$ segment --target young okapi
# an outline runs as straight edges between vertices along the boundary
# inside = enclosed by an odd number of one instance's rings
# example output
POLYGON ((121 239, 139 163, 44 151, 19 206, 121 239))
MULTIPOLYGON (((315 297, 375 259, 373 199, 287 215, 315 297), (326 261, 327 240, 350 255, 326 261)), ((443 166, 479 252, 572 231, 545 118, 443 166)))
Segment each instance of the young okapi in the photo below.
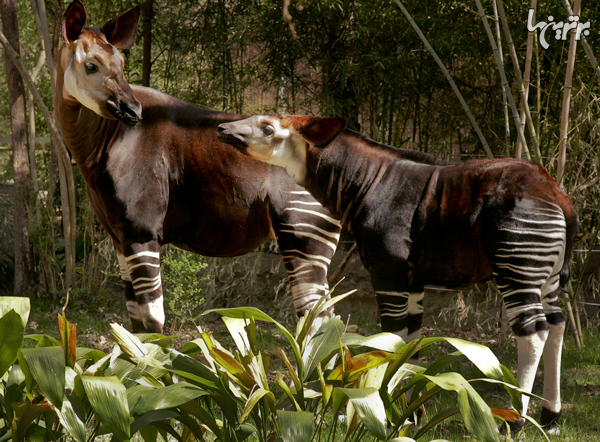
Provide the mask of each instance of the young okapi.
POLYGON ((127 49, 134 43, 140 8, 135 8, 110 21, 100 29, 84 26, 87 18, 84 6, 77 0, 68 6, 63 27, 63 44, 58 54, 55 108, 65 141, 86 182, 91 205, 101 224, 111 236, 118 258, 133 331, 162 331, 164 320, 159 250, 162 244, 172 243, 184 249, 210 256, 233 256, 250 252, 271 237, 275 237, 281 250, 289 278, 295 309, 300 316, 327 293, 327 270, 338 243, 341 226, 323 207, 281 169, 255 161, 217 139, 216 129, 219 124, 242 116, 201 109, 153 89, 129 85, 123 76, 124 60, 118 49, 127 49))
MULTIPOLYGON (((539 361, 543 353, 545 370, 544 381, 542 423, 548 425, 556 422, 560 413, 560 364, 564 325, 564 318, 559 306, 558 291, 564 288, 568 279, 570 254, 577 225, 577 216, 567 196, 541 167, 530 162, 508 159, 487 160, 441 165, 428 155, 379 144, 355 132, 343 129, 344 120, 304 116, 255 116, 247 119, 220 125, 218 129, 222 140, 237 147, 254 158, 283 167, 353 233, 364 265, 370 273, 377 296, 383 331, 397 332, 408 341, 420 337, 423 292, 426 285, 458 287, 494 278, 503 296, 510 322, 518 343, 518 379, 522 388, 531 391, 539 361)), ((523 414, 527 411, 528 397, 524 398, 523 414)))

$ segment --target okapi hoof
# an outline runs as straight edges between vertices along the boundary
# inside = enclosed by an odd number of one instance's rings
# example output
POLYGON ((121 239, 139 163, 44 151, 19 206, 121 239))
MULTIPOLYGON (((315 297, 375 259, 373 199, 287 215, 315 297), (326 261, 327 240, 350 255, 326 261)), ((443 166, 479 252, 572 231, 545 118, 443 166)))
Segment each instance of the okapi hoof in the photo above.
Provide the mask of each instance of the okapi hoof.
POLYGON ((561 415, 561 411, 555 412, 551 411, 544 407, 542 407, 541 419, 540 424, 548 434, 554 435, 558 435, 560 432, 558 425, 561 415))
MULTIPOLYGON (((516 435, 524 428, 526 420, 523 418, 513 422, 509 422, 507 421, 506 423, 510 429, 511 437, 512 440, 517 440, 516 435)), ((505 425, 503 424, 500 428, 500 434, 505 435, 507 430, 505 425)))

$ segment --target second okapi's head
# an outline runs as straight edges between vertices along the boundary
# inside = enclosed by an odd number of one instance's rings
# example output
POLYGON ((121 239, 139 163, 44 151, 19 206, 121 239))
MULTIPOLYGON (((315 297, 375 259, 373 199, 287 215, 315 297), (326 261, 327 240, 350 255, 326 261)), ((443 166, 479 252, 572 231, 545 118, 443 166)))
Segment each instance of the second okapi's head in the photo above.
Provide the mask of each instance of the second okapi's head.
POLYGON ((124 59, 119 50, 131 48, 135 40, 139 15, 139 7, 136 7, 109 21, 101 29, 85 26, 87 14, 83 5, 79 0, 75 0, 66 9, 62 32, 64 45, 61 49, 59 60, 64 75, 62 79, 63 85, 62 98, 68 101, 76 101, 105 118, 118 120, 128 125, 134 125, 140 120, 142 109, 124 76, 124 59))
POLYGON ((303 184, 306 177, 306 162, 307 150, 311 145, 322 149, 339 134, 345 126, 345 120, 338 118, 330 118, 310 116, 278 115, 258 115, 246 119, 222 124, 218 126, 219 138, 223 141, 237 148, 253 158, 275 165, 284 167, 295 179, 298 183, 303 184))

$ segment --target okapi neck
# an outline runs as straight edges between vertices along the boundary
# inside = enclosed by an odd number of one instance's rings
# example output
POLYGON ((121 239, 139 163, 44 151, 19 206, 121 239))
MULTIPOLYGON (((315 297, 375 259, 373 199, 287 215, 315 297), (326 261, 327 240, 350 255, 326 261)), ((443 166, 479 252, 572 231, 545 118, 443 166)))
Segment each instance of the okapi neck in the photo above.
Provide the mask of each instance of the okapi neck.
POLYGON ((307 175, 305 185, 306 189, 326 208, 345 225, 358 216, 371 189, 375 188, 384 175, 390 160, 386 155, 381 155, 371 149, 361 140, 347 133, 342 133, 325 147, 321 148, 310 146, 307 150, 307 175))

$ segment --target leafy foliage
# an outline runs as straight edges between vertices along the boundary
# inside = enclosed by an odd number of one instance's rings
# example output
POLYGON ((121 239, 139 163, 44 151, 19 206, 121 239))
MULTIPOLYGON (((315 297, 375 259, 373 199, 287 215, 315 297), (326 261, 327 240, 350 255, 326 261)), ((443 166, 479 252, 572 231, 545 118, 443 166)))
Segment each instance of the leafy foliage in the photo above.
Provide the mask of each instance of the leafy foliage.
POLYGON ((184 345, 180 352, 172 348, 172 339, 158 334, 133 335, 117 324, 112 325, 116 346, 110 354, 75 346, 75 326, 61 317, 60 324, 62 342, 43 336, 24 336, 36 346, 22 349, 24 323, 23 298, 1 298, 9 308, 13 300, 22 304, 18 312, 5 308, 0 327, 11 330, 16 339, 6 339, 0 348, 0 362, 5 369, 0 384, 0 439, 7 440, 39 439, 54 440, 67 435, 80 442, 111 433, 114 440, 128 440, 139 432, 145 441, 156 441, 159 435, 184 440, 242 441, 250 437, 260 441, 362 440, 367 437, 379 440, 412 440, 421 437, 445 418, 460 413, 468 430, 479 440, 500 441, 496 420, 519 418, 515 411, 490 408, 469 382, 459 374, 447 370, 450 363, 467 357, 481 370, 486 380, 504 385, 515 404, 521 399, 514 378, 486 347, 455 339, 431 338, 407 344, 394 334, 382 333, 367 337, 345 332, 339 316, 325 321, 313 332, 313 317, 337 299, 323 303, 298 322, 295 335, 258 309, 246 308, 215 310, 222 316, 236 347, 235 353, 226 349, 209 333, 201 330, 201 337, 184 345), (274 378, 270 370, 271 356, 259 348, 257 321, 272 323, 287 339, 288 349, 278 349, 285 369, 274 378), (458 393, 457 406, 441 412, 415 431, 410 416, 446 389, 458 393), (420 349, 444 341, 454 346, 457 351, 439 359, 428 367, 421 367, 407 362, 420 349))

